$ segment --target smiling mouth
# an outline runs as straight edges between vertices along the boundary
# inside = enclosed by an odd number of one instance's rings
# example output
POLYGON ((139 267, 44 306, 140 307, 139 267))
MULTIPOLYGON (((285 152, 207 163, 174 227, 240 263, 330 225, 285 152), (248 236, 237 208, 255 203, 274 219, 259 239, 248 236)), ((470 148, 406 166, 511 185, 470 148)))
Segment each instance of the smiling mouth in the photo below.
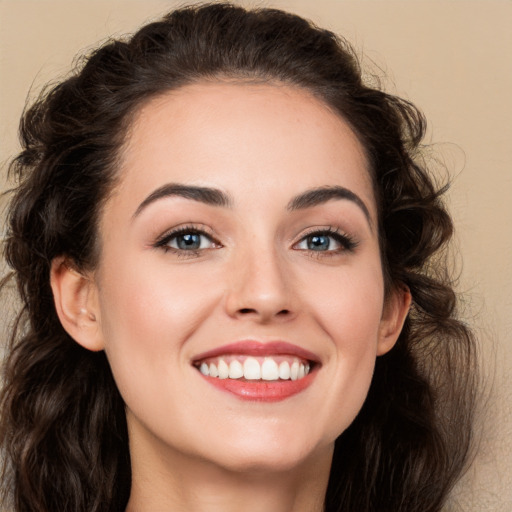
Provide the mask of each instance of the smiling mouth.
POLYGON ((213 349, 197 356, 192 362, 199 375, 209 384, 242 400, 262 402, 273 402, 285 400, 304 391, 313 383, 321 366, 320 359, 313 353, 299 346, 282 341, 273 341, 264 343, 253 340, 243 340, 213 349))
POLYGON ((238 354, 231 354, 223 356, 208 358, 196 362, 194 365, 200 372, 203 376, 219 379, 228 379, 244 381, 264 381, 268 382, 287 381, 294 381, 302 379, 308 375, 314 366, 313 362, 308 360, 286 355, 277 355, 261 357, 257 357, 238 354))

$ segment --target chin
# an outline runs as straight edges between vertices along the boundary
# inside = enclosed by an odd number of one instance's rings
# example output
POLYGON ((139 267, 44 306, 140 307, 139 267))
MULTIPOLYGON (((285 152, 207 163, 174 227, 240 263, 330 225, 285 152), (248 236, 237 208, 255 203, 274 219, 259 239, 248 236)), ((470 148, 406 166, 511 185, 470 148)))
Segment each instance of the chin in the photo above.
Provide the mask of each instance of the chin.
POLYGON ((231 459, 219 465, 224 469, 233 473, 258 475, 259 474, 280 473, 285 473, 293 471, 305 464, 309 459, 281 457, 273 455, 267 456, 263 454, 243 454, 235 459, 231 459))
POLYGON ((246 438, 243 442, 231 442, 228 450, 222 449, 222 457, 214 457, 215 462, 227 470, 239 473, 287 472, 294 470, 319 458, 332 455, 334 443, 317 446, 299 438, 292 434, 285 437, 268 439, 265 435, 250 441, 246 438), (291 444, 290 440, 295 440, 291 444))

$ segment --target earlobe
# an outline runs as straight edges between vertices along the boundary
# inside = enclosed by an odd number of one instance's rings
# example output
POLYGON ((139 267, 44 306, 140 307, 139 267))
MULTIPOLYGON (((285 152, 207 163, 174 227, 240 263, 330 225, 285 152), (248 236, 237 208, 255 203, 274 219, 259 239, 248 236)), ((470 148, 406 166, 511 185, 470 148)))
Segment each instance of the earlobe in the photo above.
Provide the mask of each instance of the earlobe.
POLYGON ((92 351, 98 351, 104 348, 102 335, 99 323, 99 316, 96 286, 90 277, 84 275, 75 269, 66 258, 60 257, 52 260, 50 279, 56 311, 63 327, 74 340, 85 348, 92 351))
POLYGON ((410 308, 412 298, 410 290, 404 285, 392 291, 385 304, 383 314, 380 325, 377 355, 382 355, 391 350, 397 341, 410 308))

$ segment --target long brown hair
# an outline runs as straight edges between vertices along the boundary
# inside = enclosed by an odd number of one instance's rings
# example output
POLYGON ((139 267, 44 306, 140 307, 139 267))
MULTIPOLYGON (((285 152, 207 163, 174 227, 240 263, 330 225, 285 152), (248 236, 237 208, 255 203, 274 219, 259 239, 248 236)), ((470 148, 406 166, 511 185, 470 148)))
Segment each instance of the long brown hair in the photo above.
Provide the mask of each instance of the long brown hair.
POLYGON ((224 3, 179 9, 142 28, 130 38, 111 41, 92 53, 71 77, 45 92, 24 114, 20 127, 22 150, 9 169, 17 183, 10 207, 5 255, 13 271, 23 307, 7 351, 1 400, 0 442, 3 452, 3 493, 16 512, 53 512, 62 510, 78 512, 124 511, 130 492, 130 464, 124 407, 104 353, 88 352, 72 340, 58 321, 49 281, 51 260, 64 254, 79 269, 94 269, 100 253, 96 237, 98 214, 115 184, 118 154, 135 111, 153 97, 186 84, 219 77, 285 83, 308 90, 349 122, 366 151, 377 200, 382 264, 387 289, 407 285, 414 303, 395 348, 378 359, 368 397, 353 424, 337 439, 326 500, 326 511, 438 512, 465 464, 471 439, 475 381, 474 344, 470 330, 456 319, 456 299, 443 251, 452 233, 452 222, 440 198, 445 189, 436 186, 419 156, 426 123, 421 113, 408 102, 365 84, 355 53, 345 40, 294 15, 273 9, 248 10, 224 3))

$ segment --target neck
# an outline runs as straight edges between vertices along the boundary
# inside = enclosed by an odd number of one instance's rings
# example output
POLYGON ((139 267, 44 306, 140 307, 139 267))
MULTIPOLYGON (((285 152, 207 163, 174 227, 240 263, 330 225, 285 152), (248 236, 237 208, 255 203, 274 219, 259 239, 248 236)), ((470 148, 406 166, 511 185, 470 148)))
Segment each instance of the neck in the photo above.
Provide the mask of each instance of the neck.
POLYGON ((132 451, 132 490, 126 512, 252 512, 322 512, 332 457, 332 446, 290 469, 275 470, 271 468, 243 471, 235 471, 220 467, 208 461, 194 459, 182 454, 160 452, 156 458, 149 457, 146 450, 144 460, 137 457, 137 449, 132 451))

